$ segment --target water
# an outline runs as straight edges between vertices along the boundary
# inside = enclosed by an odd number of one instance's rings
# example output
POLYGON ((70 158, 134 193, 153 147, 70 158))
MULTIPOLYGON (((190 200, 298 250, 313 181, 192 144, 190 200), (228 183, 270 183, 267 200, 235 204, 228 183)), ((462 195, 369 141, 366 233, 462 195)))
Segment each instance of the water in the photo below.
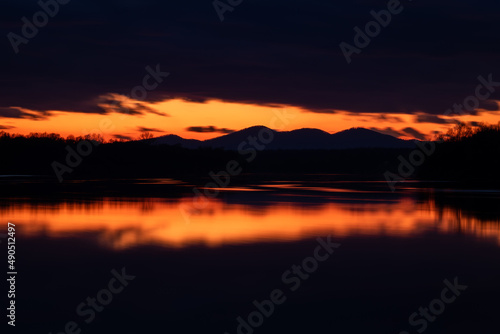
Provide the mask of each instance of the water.
MULTIPOLYGON (((136 184, 177 187, 179 191, 163 196, 120 196, 108 193, 101 196, 11 197, 0 206, 0 221, 16 223, 17 271, 17 328, 22 332, 63 332, 67 323, 73 321, 83 333, 136 333, 157 332, 188 333, 238 333, 238 316, 248 323, 240 328, 240 333, 326 333, 399 333, 403 331, 414 333, 425 328, 426 333, 499 333, 500 325, 496 320, 499 308, 500 214, 497 207, 500 194, 493 191, 418 188, 409 183, 401 191, 391 193, 379 182, 269 181, 220 190, 218 196, 204 201, 193 200, 191 189, 194 185, 168 180, 137 180, 136 184), (105 306, 94 311, 94 318, 77 311, 79 305, 108 287, 114 269, 119 272, 123 269, 135 278, 105 306), (414 326, 407 321, 410 316, 441 296, 446 280, 453 282, 455 278, 467 288, 430 321, 418 315, 419 324, 414 326), (319 244, 318 238, 341 244, 325 261, 305 261, 311 272, 301 275, 285 272, 314 256, 319 244), (248 315, 257 310, 253 302, 270 299, 271 292, 277 289, 282 292, 283 304, 273 306, 272 315, 253 318, 256 329, 250 325, 248 315)), ((322 256, 328 255, 327 250, 321 248, 322 256)))

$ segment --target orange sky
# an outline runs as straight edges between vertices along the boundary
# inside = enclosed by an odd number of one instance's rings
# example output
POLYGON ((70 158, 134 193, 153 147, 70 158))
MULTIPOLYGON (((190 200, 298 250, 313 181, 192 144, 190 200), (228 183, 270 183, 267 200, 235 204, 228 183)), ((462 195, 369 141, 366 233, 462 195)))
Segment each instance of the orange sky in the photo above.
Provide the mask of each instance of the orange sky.
MULTIPOLYGON (((11 133, 27 134, 31 132, 54 132, 66 136, 72 134, 77 136, 95 132, 102 134, 106 139, 110 139, 117 135, 127 136, 136 139, 140 134, 139 127, 161 130, 153 133, 155 137, 167 134, 176 134, 184 138, 190 138, 202 140, 224 135, 220 132, 200 133, 185 130, 191 126, 213 126, 235 130, 257 125, 262 125, 274 128, 271 122, 276 112, 285 112, 293 115, 287 125, 280 130, 287 131, 306 127, 322 129, 327 132, 332 133, 354 127, 385 129, 389 128, 398 132, 407 127, 412 127, 431 139, 433 131, 445 131, 454 124, 416 123, 416 114, 383 114, 383 120, 380 114, 355 114, 348 111, 337 111, 331 114, 317 113, 291 106, 266 106, 226 102, 213 100, 203 103, 191 102, 179 99, 174 99, 153 104, 141 102, 141 104, 158 112, 168 114, 164 116, 154 113, 145 113, 141 115, 125 115, 114 112, 105 115, 58 111, 51 111, 49 117, 40 120, 26 119, 0 118, 0 125, 14 128, 4 130, 11 133)), ((500 119, 500 112, 495 112, 480 110, 477 116, 439 116, 448 120, 455 119, 465 122, 477 122, 498 123, 500 119)), ((401 138, 412 139, 412 136, 398 136, 401 138)))

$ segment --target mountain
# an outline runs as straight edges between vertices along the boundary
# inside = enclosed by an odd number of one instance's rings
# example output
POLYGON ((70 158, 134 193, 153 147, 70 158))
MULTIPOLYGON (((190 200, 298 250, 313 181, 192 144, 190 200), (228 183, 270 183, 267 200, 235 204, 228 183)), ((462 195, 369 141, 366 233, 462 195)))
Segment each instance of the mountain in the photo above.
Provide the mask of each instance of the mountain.
POLYGON ((170 134, 172 135, 167 135, 155 138, 149 139, 146 140, 150 142, 154 145, 170 145, 172 146, 179 145, 185 148, 192 149, 196 149, 203 145, 203 141, 201 141, 193 139, 185 139, 179 136, 170 134))
POLYGON ((263 126, 254 126, 215 138, 203 141, 191 139, 184 139, 175 135, 167 135, 150 140, 152 144, 157 145, 165 144, 172 145, 179 145, 186 148, 194 149, 202 147, 222 148, 228 150, 238 150, 239 147, 243 149, 254 145, 257 149, 289 150, 340 149, 371 148, 411 148, 415 147, 414 141, 400 139, 374 131, 362 128, 354 128, 331 134, 318 129, 305 128, 291 131, 276 131, 263 126))
POLYGON ((274 134, 276 136, 277 131, 272 130, 264 126, 254 126, 252 127, 233 132, 213 139, 205 140, 203 146, 217 148, 222 148, 230 150, 237 150, 239 145, 244 142, 248 142, 248 137, 258 137, 259 132, 263 131, 267 131, 274 134))
POLYGON ((361 148, 411 148, 415 147, 414 140, 404 140, 385 134, 363 128, 352 128, 347 130, 341 131, 332 135, 334 139, 336 147, 340 149, 361 148))

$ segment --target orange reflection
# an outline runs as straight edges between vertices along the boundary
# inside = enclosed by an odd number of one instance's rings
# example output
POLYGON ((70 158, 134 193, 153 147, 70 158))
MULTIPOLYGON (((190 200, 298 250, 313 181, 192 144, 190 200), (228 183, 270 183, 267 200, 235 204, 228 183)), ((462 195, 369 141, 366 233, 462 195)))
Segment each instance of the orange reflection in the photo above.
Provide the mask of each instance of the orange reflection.
POLYGON ((97 235, 101 243, 119 249, 140 245, 164 245, 174 247, 181 247, 192 244, 203 244, 214 247, 226 244, 249 243, 259 241, 289 241, 317 235, 351 236, 362 235, 406 237, 417 235, 430 230, 453 234, 458 231, 480 237, 492 237, 500 241, 500 228, 498 222, 484 222, 473 218, 457 217, 457 212, 450 209, 437 210, 432 202, 418 203, 411 199, 374 202, 355 201, 346 203, 311 204, 307 205, 287 202, 274 202, 270 205, 228 204, 219 200, 210 200, 202 210, 194 209, 191 197, 178 200, 155 199, 121 200, 107 198, 103 200, 73 203, 44 204, 14 203, 0 211, 1 220, 15 223, 22 237, 46 235, 53 238, 82 235, 87 232, 97 235))

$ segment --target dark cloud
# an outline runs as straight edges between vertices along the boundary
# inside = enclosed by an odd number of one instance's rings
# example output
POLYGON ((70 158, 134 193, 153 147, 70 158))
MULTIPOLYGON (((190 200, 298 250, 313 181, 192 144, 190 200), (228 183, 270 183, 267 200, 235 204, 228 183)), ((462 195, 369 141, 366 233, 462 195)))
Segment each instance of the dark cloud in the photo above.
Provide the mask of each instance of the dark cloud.
POLYGON ((395 137, 404 136, 405 136, 405 133, 401 132, 396 130, 391 127, 381 128, 371 127, 370 130, 376 131, 385 134, 390 135, 395 137))
POLYGON ((0 125, 0 130, 5 130, 15 128, 15 126, 5 125, 0 125))
POLYGON ((414 137, 415 138, 422 140, 425 140, 426 138, 426 136, 417 130, 411 127, 407 127, 401 130, 401 131, 406 134, 414 137))
POLYGON ((164 131, 159 129, 153 128, 143 127, 139 126, 138 128, 137 126, 137 130, 141 132, 166 132, 164 131))
POLYGON ((39 120, 43 120, 47 119, 50 115, 50 113, 46 111, 29 110, 22 108, 17 107, 3 108, 0 107, 0 118, 11 118, 24 119, 39 120))
POLYGON ((235 130, 224 128, 219 128, 215 126, 193 126, 186 128, 187 131, 203 133, 213 133, 215 132, 227 134, 234 132, 235 130))
POLYGON ((420 123, 426 123, 445 124, 456 123, 456 120, 446 119, 436 115, 422 114, 416 115, 415 122, 420 123))
POLYGON ((203 103, 209 102, 207 97, 203 97, 191 96, 189 97, 182 97, 182 99, 188 102, 203 103))
POLYGON ((381 114, 373 117, 373 120, 378 121, 385 121, 394 123, 405 122, 400 117, 387 115, 383 114, 381 114))
MULTIPOLYGON (((208 99, 268 105, 277 104, 297 105, 318 112, 344 110, 360 113, 423 113, 439 115, 475 92, 477 76, 492 73, 494 81, 500 81, 500 2, 492 0, 476 1, 428 0, 404 2, 404 8, 359 55, 354 54, 352 63, 348 65, 339 47, 340 42, 353 43, 355 25, 362 28, 371 18, 370 11, 384 9, 387 3, 370 0, 336 1, 325 0, 311 1, 260 0, 248 1, 225 13, 225 22, 220 22, 211 2, 206 0, 176 1, 146 0, 142 1, 92 0, 73 1, 61 6, 59 13, 15 54, 6 36, 10 32, 20 34, 23 15, 29 18, 40 9, 36 1, 20 1, 6 0, 0 6, 0 30, 4 37, 0 46, 0 100, 3 106, 18 106, 31 110, 64 110, 98 113, 110 112, 98 107, 100 96, 111 93, 130 95, 134 88, 143 84, 147 66, 160 65, 161 70, 170 72, 169 76, 145 96, 145 101, 153 102, 178 97, 202 103, 208 99)), ((489 110, 496 110, 496 105, 490 103, 482 105, 489 110)), ((490 98, 500 99, 500 86, 490 98)), ((149 112, 139 106, 132 114, 149 112)))
POLYGON ((167 117, 168 115, 164 113, 156 111, 156 110, 146 105, 144 102, 140 101, 131 100, 128 98, 120 95, 114 94, 108 94, 100 97, 98 105, 105 113, 115 112, 118 113, 132 115, 142 115, 148 113, 156 114, 158 115, 167 117))
POLYGON ((134 139, 130 136, 123 135, 117 134, 116 134, 112 136, 115 137, 113 138, 120 140, 132 140, 134 139))
POLYGON ((411 127, 407 127, 399 131, 392 128, 393 127, 379 128, 371 127, 370 129, 381 133, 390 135, 395 137, 406 136, 411 136, 417 139, 424 140, 426 139, 425 135, 421 133, 417 130, 411 127))

